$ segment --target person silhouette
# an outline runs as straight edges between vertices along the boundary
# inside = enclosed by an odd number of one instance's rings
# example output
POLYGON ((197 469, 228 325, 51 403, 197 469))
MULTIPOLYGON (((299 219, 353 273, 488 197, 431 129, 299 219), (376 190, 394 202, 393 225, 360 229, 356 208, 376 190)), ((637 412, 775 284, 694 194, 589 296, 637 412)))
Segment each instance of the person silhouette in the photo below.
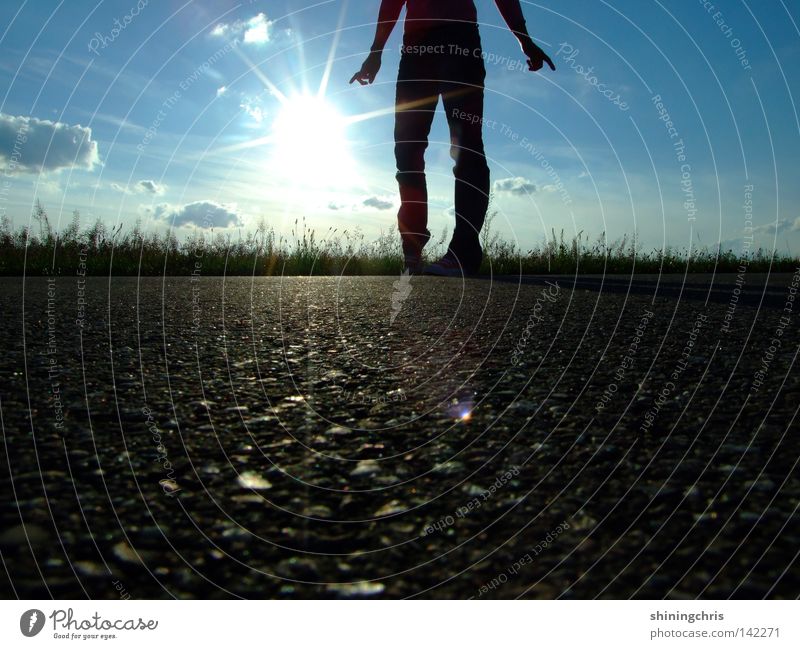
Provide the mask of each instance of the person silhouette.
MULTIPOLYGON (((402 47, 396 87, 394 139, 398 183, 401 203, 398 218, 406 271, 444 276, 474 275, 483 261, 479 235, 485 219, 489 201, 490 175, 484 152, 483 136, 484 82, 486 74, 474 0, 381 0, 375 37, 368 56, 350 81, 366 85, 373 83, 381 67, 382 53, 404 6, 406 10, 402 47), (439 261, 422 268, 422 250, 431 237, 427 227, 428 211, 424 156, 432 123, 441 94, 451 136, 450 154, 455 162, 455 228, 446 253, 439 261)), ((555 71, 554 63, 529 36, 519 0, 494 0, 506 24, 518 40, 531 71, 539 71, 546 62, 555 71)))

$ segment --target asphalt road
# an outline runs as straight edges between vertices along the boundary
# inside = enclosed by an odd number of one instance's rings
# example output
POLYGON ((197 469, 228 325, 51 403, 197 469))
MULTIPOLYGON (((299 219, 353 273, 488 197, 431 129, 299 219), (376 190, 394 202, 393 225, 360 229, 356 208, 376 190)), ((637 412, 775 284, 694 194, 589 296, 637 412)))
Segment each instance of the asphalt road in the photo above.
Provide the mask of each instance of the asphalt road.
POLYGON ((3 327, 0 396, 3 432, 0 595, 33 598, 303 597, 578 598, 796 597, 800 595, 800 530, 798 310, 788 275, 771 278, 767 303, 660 294, 648 290, 605 291, 563 278, 516 281, 368 278, 244 278, 48 279, 0 280, 3 327))

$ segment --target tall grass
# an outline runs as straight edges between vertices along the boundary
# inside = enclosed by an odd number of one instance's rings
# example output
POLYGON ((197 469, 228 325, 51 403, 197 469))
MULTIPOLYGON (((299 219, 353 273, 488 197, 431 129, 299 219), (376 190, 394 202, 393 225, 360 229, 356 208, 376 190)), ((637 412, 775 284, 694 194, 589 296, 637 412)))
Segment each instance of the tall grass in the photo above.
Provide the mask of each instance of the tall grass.
MULTIPOLYGON (((76 210, 69 226, 59 233, 52 229, 45 208, 37 202, 32 215, 33 226, 13 232, 6 217, 0 224, 0 275, 73 275, 79 270, 87 275, 250 275, 264 276, 287 275, 394 275, 402 271, 402 253, 396 232, 384 233, 373 241, 366 241, 362 232, 331 228, 320 237, 303 219, 295 222, 289 237, 280 236, 262 224, 253 232, 240 233, 235 237, 230 234, 197 232, 180 241, 173 232, 162 234, 142 232, 139 222, 126 232, 122 225, 110 230, 99 220, 82 230, 80 215, 76 210)), ((603 233, 592 243, 580 232, 569 240, 553 230, 545 244, 526 250, 501 239, 491 226, 495 214, 491 213, 481 234, 484 256, 481 273, 497 275, 531 274, 618 273, 737 272, 745 262, 751 272, 792 271, 800 264, 797 258, 759 249, 745 256, 721 248, 641 250, 634 236, 609 243, 603 233)), ((447 231, 427 245, 426 256, 434 260, 446 251, 447 231)))

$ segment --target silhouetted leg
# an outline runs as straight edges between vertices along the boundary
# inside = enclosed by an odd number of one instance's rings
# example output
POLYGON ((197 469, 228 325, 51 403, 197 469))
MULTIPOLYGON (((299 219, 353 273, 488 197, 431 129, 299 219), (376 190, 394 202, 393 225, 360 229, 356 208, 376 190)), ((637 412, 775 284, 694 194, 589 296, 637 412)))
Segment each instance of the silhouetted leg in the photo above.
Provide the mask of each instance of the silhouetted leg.
POLYGON ((456 225, 449 249, 469 272, 477 271, 482 259, 479 235, 485 219, 489 201, 490 181, 490 172, 485 156, 482 133, 485 69, 482 58, 474 53, 480 44, 477 34, 467 30, 463 38, 470 52, 469 56, 458 56, 448 59, 446 73, 447 79, 442 85, 442 95, 451 135, 451 156, 454 160, 456 225))
POLYGON ((397 173, 401 204, 398 214, 398 223, 405 254, 420 254, 422 249, 430 238, 427 223, 428 212, 424 154, 428 144, 428 139, 438 100, 438 83, 424 79, 430 76, 430 67, 422 62, 427 57, 403 55, 401 59, 397 83, 394 138, 397 173))

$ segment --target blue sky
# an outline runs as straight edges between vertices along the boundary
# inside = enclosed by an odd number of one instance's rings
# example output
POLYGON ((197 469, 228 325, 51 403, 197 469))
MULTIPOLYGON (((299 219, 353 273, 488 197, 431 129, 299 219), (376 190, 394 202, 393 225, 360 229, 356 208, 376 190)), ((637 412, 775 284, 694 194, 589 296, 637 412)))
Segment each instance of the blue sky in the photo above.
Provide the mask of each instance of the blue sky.
MULTIPOLYGON (((176 0, 5 0, 1 5, 0 102, 0 209, 17 227, 27 224, 32 201, 40 197, 54 220, 66 224, 72 210, 130 228, 138 217, 147 230, 174 227, 179 235, 201 228, 219 231, 255 228, 260 220, 284 233, 299 216, 317 231, 359 229, 368 237, 394 230, 397 199, 392 139, 394 90, 403 24, 399 23, 384 54, 382 70, 373 86, 348 85, 372 41, 379 0, 288 1, 176 0), (311 114, 318 118, 311 129, 301 128, 311 114)), ((756 245, 800 254, 800 188, 797 179, 800 128, 794 90, 800 87, 800 4, 794 0, 734 1, 575 0, 522 3, 530 32, 555 61, 557 72, 528 73, 517 43, 505 27, 492 0, 476 0, 487 67, 484 136, 492 174, 496 229, 525 248, 544 241, 552 229, 612 240, 635 233, 646 248, 720 243, 741 252, 752 232, 756 245)), ((427 155, 432 232, 452 225, 452 165, 445 117, 440 104, 427 155)))

